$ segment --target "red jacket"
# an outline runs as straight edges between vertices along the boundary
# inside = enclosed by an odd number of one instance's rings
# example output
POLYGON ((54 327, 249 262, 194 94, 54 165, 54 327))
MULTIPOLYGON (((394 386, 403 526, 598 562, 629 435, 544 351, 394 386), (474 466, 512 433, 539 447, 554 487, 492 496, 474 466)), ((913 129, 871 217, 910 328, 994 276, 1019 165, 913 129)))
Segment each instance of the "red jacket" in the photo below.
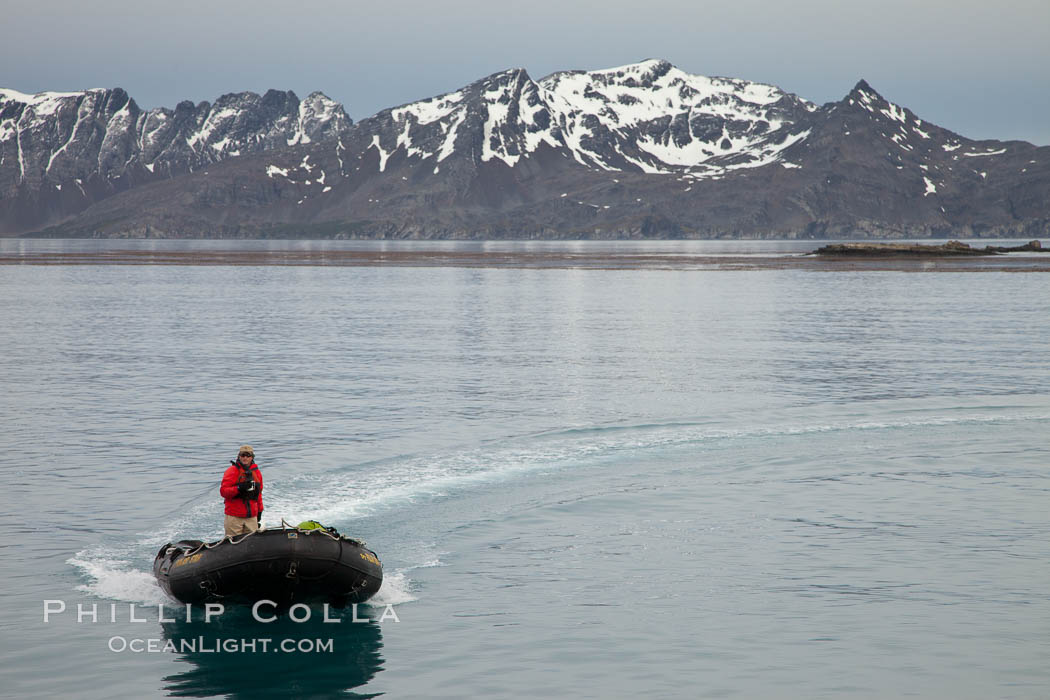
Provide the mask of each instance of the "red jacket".
POLYGON ((263 510, 263 504, 261 496, 263 485, 263 480, 258 466, 253 462, 247 469, 259 487, 255 500, 249 502, 246 497, 240 494, 237 484, 245 474, 245 469, 236 463, 232 463, 225 471, 220 488, 220 493, 225 501, 225 514, 244 518, 258 516, 263 510))

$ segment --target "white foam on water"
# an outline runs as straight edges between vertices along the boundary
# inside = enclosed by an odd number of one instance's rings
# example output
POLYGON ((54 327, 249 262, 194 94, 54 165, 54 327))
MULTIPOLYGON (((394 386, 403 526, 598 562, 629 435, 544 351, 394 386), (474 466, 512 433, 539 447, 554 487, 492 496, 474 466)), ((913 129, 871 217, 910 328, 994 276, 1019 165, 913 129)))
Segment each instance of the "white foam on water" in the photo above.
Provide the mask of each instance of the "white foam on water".
POLYGON ((406 576, 404 571, 397 571, 391 574, 385 574, 382 585, 377 593, 363 604, 375 607, 383 607, 387 605, 398 605, 419 600, 411 591, 411 580, 406 576))
POLYGON ((439 559, 433 559, 418 565, 402 569, 402 571, 408 571, 423 568, 443 567, 447 565, 439 559))
POLYGON ((101 598, 125 602, 152 605, 172 603, 171 599, 160 589, 151 573, 131 568, 126 560, 108 558, 105 552, 97 550, 85 550, 78 553, 66 562, 78 568, 91 580, 87 583, 77 586, 76 590, 101 598))
POLYGON ((381 607, 388 605, 397 605, 418 600, 417 596, 412 593, 412 580, 406 575, 411 571, 419 569, 447 566, 439 559, 435 558, 416 565, 397 569, 390 573, 385 573, 383 582, 379 591, 364 604, 381 607))

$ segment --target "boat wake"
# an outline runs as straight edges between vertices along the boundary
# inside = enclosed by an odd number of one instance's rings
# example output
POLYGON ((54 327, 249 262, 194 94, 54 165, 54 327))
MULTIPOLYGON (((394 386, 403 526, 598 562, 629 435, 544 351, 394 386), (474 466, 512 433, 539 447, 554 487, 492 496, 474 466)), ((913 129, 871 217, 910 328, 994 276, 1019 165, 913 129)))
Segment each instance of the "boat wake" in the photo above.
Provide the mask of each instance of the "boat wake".
MULTIPOLYGON (((842 414, 840 405, 782 410, 768 415, 724 416, 717 420, 671 420, 660 423, 584 426, 528 434, 430 454, 403 455, 345 467, 320 474, 301 474, 274 480, 268 488, 264 524, 314 519, 336 526, 351 536, 384 531, 392 541, 375 543, 378 554, 396 564, 386 572, 382 587, 371 602, 378 605, 406 603, 417 600, 409 573, 418 568, 444 565, 434 556, 435 546, 420 544, 415 507, 495 483, 538 475, 594 469, 645 458, 689 457, 709 451, 739 451, 760 441, 794 439, 846 431, 873 436, 886 432, 921 431, 947 426, 959 429, 1030 423, 1042 426, 1050 422, 1050 407, 1046 396, 1012 397, 997 401, 997 397, 979 397, 938 405, 892 401, 883 406, 866 405, 861 412, 842 414)), ((84 550, 68 561, 79 570, 83 582, 76 590, 106 599, 151 604, 169 601, 147 569, 158 547, 165 542, 187 534, 217 541, 222 533, 211 488, 190 500, 173 521, 130 542, 84 550)))

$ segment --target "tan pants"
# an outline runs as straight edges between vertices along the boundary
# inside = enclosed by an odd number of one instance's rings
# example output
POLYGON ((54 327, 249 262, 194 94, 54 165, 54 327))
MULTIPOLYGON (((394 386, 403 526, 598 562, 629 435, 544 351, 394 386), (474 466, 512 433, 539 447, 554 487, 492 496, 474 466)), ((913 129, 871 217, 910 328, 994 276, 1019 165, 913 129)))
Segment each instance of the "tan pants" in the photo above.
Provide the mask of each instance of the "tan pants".
POLYGON ((235 536, 257 531, 259 528, 258 517, 242 518, 226 514, 224 521, 225 536, 235 536))

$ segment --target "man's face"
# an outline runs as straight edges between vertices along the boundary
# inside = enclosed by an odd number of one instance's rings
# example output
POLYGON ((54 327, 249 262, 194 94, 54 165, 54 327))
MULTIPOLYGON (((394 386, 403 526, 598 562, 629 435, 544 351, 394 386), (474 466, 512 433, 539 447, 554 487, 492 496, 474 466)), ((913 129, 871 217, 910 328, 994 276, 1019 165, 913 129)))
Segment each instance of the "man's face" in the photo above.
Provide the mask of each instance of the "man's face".
POLYGON ((245 465, 250 465, 253 459, 253 455, 249 453, 240 453, 239 458, 240 462, 245 465))

